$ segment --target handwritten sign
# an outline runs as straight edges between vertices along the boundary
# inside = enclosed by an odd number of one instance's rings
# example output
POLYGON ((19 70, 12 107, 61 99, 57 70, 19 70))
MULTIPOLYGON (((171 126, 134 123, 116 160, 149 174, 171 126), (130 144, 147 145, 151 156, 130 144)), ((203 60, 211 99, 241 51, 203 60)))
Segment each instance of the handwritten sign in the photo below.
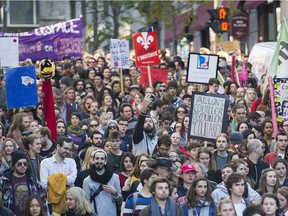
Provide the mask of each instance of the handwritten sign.
POLYGON ((19 66, 19 41, 18 37, 0 37, 0 67, 15 67, 19 66))
POLYGON ((119 68, 128 69, 130 68, 129 53, 129 41, 127 40, 111 39, 110 42, 111 63, 111 66, 115 68, 119 68))
POLYGON ((220 134, 226 132, 227 128, 227 124, 228 116, 227 114, 229 102, 229 97, 224 95, 203 93, 201 92, 196 92, 192 91, 192 99, 193 103, 191 103, 190 115, 189 132, 189 138, 203 140, 211 141, 215 141, 216 137, 220 134))
POLYGON ((195 83, 208 84, 210 78, 216 78, 217 74, 218 60, 219 56, 217 55, 211 55, 195 53, 189 53, 188 63, 187 72, 187 82, 191 83, 195 83))
POLYGON ((26 67, 8 68, 4 68, 4 75, 6 84, 7 100, 7 104, 9 109, 14 108, 26 107, 30 106, 34 106, 37 104, 38 100, 36 81, 36 76, 35 67, 33 66, 24 66, 26 67))

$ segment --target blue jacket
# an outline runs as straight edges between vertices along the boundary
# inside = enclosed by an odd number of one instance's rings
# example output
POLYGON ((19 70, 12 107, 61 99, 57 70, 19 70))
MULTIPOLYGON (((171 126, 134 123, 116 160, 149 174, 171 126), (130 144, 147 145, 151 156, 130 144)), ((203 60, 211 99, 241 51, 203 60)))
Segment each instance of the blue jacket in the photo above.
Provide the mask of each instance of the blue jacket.
MULTIPOLYGON (((186 202, 180 207, 182 208, 183 216, 188 216, 188 210, 190 207, 189 208, 187 202, 186 202)), ((209 215, 206 216, 214 216, 216 210, 216 206, 214 204, 210 204, 209 207, 209 215)), ((196 207, 197 215, 200 215, 201 207, 197 205, 196 207)))

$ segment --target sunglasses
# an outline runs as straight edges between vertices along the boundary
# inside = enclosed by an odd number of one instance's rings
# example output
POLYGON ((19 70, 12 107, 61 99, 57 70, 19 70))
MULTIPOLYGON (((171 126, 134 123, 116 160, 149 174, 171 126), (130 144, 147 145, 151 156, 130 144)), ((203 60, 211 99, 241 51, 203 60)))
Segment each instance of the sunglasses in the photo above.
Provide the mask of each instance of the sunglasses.
POLYGON ((28 166, 28 163, 26 162, 17 162, 16 165, 17 167, 21 167, 22 165, 26 167, 28 166))
POLYGON ((165 89, 161 89, 161 90, 158 91, 160 92, 166 92, 166 90, 165 89))
POLYGON ((99 125, 96 124, 92 125, 92 124, 88 126, 95 128, 99 125))
POLYGON ((87 87, 84 89, 88 89, 86 90, 91 89, 92 89, 92 87, 87 87))
POLYGON ((184 114, 186 112, 184 111, 177 111, 177 113, 181 113, 184 114))
POLYGON ((172 123, 172 121, 164 121, 164 124, 169 125, 167 124, 171 125, 172 123))
POLYGON ((109 125, 109 129, 116 129, 118 128, 114 125, 110 126, 109 125))

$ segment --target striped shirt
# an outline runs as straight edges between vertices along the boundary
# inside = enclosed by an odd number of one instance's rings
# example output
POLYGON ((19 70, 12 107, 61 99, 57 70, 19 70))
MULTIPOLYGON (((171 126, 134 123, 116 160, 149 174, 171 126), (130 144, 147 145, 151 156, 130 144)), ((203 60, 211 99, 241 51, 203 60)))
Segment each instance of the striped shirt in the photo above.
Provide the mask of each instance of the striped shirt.
POLYGON ((138 216, 141 211, 142 210, 149 205, 153 196, 152 194, 152 196, 148 198, 143 196, 140 191, 139 193, 138 191, 138 195, 135 207, 135 210, 133 214, 133 194, 130 194, 126 200, 125 206, 123 210, 123 216, 138 216))

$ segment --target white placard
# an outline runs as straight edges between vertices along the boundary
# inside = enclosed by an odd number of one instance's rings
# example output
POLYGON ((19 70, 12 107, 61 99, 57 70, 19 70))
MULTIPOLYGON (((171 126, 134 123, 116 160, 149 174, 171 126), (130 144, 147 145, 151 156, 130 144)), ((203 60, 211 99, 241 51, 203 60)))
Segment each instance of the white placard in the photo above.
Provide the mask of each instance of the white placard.
POLYGON ((129 51, 129 41, 127 40, 111 39, 110 44, 111 62, 111 67, 116 68, 128 69, 130 68, 129 51))
POLYGON ((187 74, 187 82, 191 83, 195 83, 208 84, 210 78, 216 78, 217 76, 218 58, 220 57, 217 55, 211 55, 195 53, 189 53, 188 65, 187 74))
POLYGON ((0 67, 18 67, 19 65, 19 41, 18 37, 0 37, 0 67))

